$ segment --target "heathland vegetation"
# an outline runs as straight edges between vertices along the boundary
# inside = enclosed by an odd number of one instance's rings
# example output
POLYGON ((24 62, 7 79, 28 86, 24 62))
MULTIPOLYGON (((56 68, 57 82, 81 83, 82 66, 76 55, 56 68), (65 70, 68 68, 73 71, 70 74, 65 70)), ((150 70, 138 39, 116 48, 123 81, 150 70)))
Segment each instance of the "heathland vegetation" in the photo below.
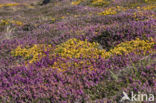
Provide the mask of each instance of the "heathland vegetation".
POLYGON ((0 0, 0 103, 119 103, 122 96, 123 91, 130 95, 131 91, 135 93, 143 93, 156 95, 156 65, 155 67, 156 53, 156 7, 155 0, 72 0, 52 0, 45 5, 39 5, 43 2, 39 2, 36 0, 0 0))

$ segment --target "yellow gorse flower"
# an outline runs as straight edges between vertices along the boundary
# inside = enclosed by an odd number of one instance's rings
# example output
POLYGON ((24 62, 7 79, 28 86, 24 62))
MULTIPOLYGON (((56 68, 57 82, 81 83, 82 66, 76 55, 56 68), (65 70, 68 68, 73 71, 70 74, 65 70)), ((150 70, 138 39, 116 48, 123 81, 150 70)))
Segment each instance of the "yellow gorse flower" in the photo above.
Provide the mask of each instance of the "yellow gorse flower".
POLYGON ((146 5, 148 6, 143 6, 142 9, 144 10, 148 10, 155 9, 156 7, 156 5, 146 5))
POLYGON ((52 22, 55 22, 56 20, 56 18, 51 18, 52 22))
POLYGON ((103 52, 105 52, 104 48, 103 50, 98 49, 99 45, 99 44, 94 42, 92 43, 88 42, 87 40, 83 41, 79 40, 74 38, 75 39, 71 39, 62 44, 57 46, 54 52, 57 54, 58 54, 63 57, 68 58, 66 57, 73 58, 80 58, 80 57, 84 58, 95 57, 95 58, 100 54, 103 52))
POLYGON ((57 46, 54 52, 57 54, 58 54, 63 57, 68 58, 66 57, 73 58, 80 58, 80 57, 84 58, 88 58, 92 57, 97 58, 99 56, 103 56, 101 57, 107 58, 113 55, 120 55, 127 54, 132 52, 134 53, 141 54, 143 52, 144 54, 148 51, 153 47, 154 43, 153 41, 143 40, 139 40, 141 39, 137 38, 134 40, 123 42, 119 44, 115 47, 109 51, 107 53, 103 48, 102 50, 98 48, 99 46, 99 44, 94 42, 92 43, 91 43, 86 40, 84 41, 78 40, 74 38, 75 39, 71 39, 62 44, 57 46))
POLYGON ((73 1, 72 4, 73 5, 78 5, 84 0, 75 0, 77 1, 73 1))
MULTIPOLYGON (((139 20, 138 16, 139 17, 145 16, 145 11, 149 12, 147 11, 149 10, 156 9, 156 5, 145 5, 147 6, 139 7, 138 5, 137 9, 136 7, 137 11, 133 13, 133 18, 134 16, 135 20, 139 20)), ((148 17, 152 17, 152 18, 156 16, 152 15, 147 15, 148 17)))
POLYGON ((97 6, 101 6, 109 4, 110 2, 107 1, 109 0, 92 0, 92 3, 90 4, 97 6))
POLYGON ((154 41, 150 41, 146 40, 145 42, 145 40, 141 40, 138 38, 135 39, 137 40, 134 40, 123 42, 119 44, 115 47, 109 51, 111 55, 115 55, 113 54, 118 55, 129 54, 130 53, 141 54, 143 51, 143 55, 144 53, 145 55, 148 50, 150 53, 150 49, 154 46, 154 41))
POLYGON ((20 26, 24 24, 20 21, 7 19, 3 19, 1 20, 0 21, 0 25, 4 25, 13 24, 20 26))
POLYGON ((155 4, 155 0, 143 0, 147 3, 151 3, 154 2, 155 4))
POLYGON ((104 11, 98 14, 101 15, 113 15, 117 13, 117 11, 113 8, 109 8, 104 11))
MULTIPOLYGON (((110 3, 108 0, 91 0, 90 2, 89 0, 89 5, 96 6, 101 6, 106 5, 110 3)), ((81 3, 87 2, 88 4, 88 1, 84 0, 78 0, 74 1, 70 4, 75 5, 79 5, 81 3)))
POLYGON ((20 4, 18 3, 8 3, 6 4, 0 4, 0 8, 3 7, 7 7, 14 6, 18 6, 20 4))
POLYGON ((7 20, 1 20, 0 23, 2 25, 8 25, 9 23, 9 21, 7 20))
MULTIPOLYGON (((72 67, 81 69, 85 64, 91 65, 91 62, 86 58, 94 58, 95 60, 98 59, 99 56, 106 59, 112 57, 110 56, 119 55, 125 55, 131 53, 133 53, 141 55, 146 55, 147 51, 149 52, 147 53, 151 53, 153 49, 152 49, 155 44, 154 40, 153 39, 149 40, 142 40, 138 38, 134 39, 136 40, 126 41, 121 43, 116 46, 108 51, 99 48, 99 44, 94 42, 93 43, 86 41, 88 40, 83 41, 73 38, 74 39, 69 39, 69 40, 61 44, 56 46, 55 48, 50 45, 42 44, 34 44, 33 46, 23 47, 19 46, 15 49, 11 51, 11 54, 14 56, 20 56, 24 57, 24 59, 28 60, 28 63, 33 63, 38 61, 42 58, 46 56, 46 55, 45 51, 49 51, 49 59, 50 59, 57 56, 61 56, 63 60, 59 59, 57 59, 51 67, 54 69, 58 69, 60 71, 64 71, 68 68, 72 67), (81 61, 77 62, 75 62, 67 58, 81 58, 81 61)), ((93 70, 94 68, 92 67, 87 68, 93 70)))
POLYGON ((14 56, 21 56, 25 58, 23 59, 28 59, 30 64, 31 63, 38 61, 43 57, 47 55, 43 52, 49 51, 47 50, 52 48, 52 46, 51 45, 39 44, 35 44, 31 47, 27 47, 23 48, 20 46, 18 46, 15 50, 11 51, 11 54, 14 56))
POLYGON ((117 7, 113 7, 107 8, 103 11, 97 14, 102 15, 112 15, 116 14, 121 11, 125 11, 126 9, 126 8, 119 6, 115 6, 117 7))

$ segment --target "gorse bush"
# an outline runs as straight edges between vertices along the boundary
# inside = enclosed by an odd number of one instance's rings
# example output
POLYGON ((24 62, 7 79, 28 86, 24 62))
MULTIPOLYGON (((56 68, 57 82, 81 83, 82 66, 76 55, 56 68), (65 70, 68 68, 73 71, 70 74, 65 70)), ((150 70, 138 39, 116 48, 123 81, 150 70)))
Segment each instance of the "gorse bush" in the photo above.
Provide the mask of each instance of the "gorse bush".
MULTIPOLYGON (((156 75, 155 64, 156 43, 155 40, 155 27, 156 23, 155 16, 155 7, 154 0, 71 0, 53 0, 47 5, 40 5, 34 0, 26 0, 14 1, 20 2, 18 6, 12 4, 7 0, 0 0, 0 12, 0 91, 0 103, 79 103, 119 103, 123 95, 123 91, 130 95, 130 92, 156 95, 155 86, 156 88, 155 73, 156 75)), ((148 101, 140 101, 144 103, 148 101)))
POLYGON ((1 21, 0 19, 0 25, 10 25, 11 24, 20 26, 24 24, 20 21, 12 20, 8 19, 4 20, 6 19, 2 19, 1 21))
POLYGON ((59 54, 59 55, 63 57, 76 58, 80 58, 80 57, 84 58, 88 58, 93 57, 97 58, 99 54, 102 54, 100 53, 105 52, 105 50, 101 50, 99 49, 100 45, 99 44, 94 42, 92 43, 91 43, 86 40, 84 41, 78 40, 74 38, 75 39, 71 39, 62 44, 57 46, 55 50, 55 52, 59 54))
POLYGON ((5 4, 0 4, 0 8, 3 7, 4 7, 17 6, 21 4, 18 3, 9 3, 5 4))
MULTIPOLYGON (((141 40, 138 38, 135 40, 123 42, 119 44, 112 49, 106 52, 106 50, 102 49, 101 49, 99 44, 94 42, 92 43, 88 42, 87 40, 83 41, 73 38, 61 44, 56 46, 56 48, 52 47, 52 45, 36 44, 31 47, 20 48, 22 47, 20 46, 19 46, 14 50, 10 53, 14 56, 20 56, 25 58, 23 59, 29 60, 29 63, 37 62, 38 61, 44 57, 47 56, 46 52, 50 52, 53 56, 59 56, 65 58, 79 58, 83 59, 92 58, 99 58, 100 55, 103 58, 108 58, 114 55, 126 55, 130 53, 143 54, 145 55, 147 52, 148 50, 148 53, 153 52, 151 51, 154 46, 155 43, 152 41, 145 40, 141 40)), ((61 65, 60 62, 58 61, 59 63, 54 64, 56 65, 61 65)))
POLYGON ((20 46, 19 46, 13 51, 10 53, 14 56, 21 56, 25 58, 23 59, 29 60, 29 63, 32 63, 38 61, 43 57, 47 55, 44 53, 48 52, 49 49, 52 49, 52 46, 51 45, 37 44, 36 44, 31 47, 27 47, 23 48, 20 46))
POLYGON ((111 2, 107 0, 75 0, 77 1, 73 1, 72 4, 73 5, 85 4, 93 6, 102 6, 107 5, 111 2))
POLYGON ((111 2, 107 0, 92 0, 91 3, 91 5, 96 6, 102 6, 107 5, 111 2))
POLYGON ((129 41, 123 42, 119 44, 111 50, 110 49, 110 53, 118 55, 126 54, 133 53, 131 52, 139 54, 141 53, 146 54, 148 50, 149 53, 153 51, 151 51, 149 50, 153 48, 155 43, 153 42, 155 41, 150 41, 146 40, 145 42, 145 40, 141 40, 138 38, 136 38, 136 40, 129 41))

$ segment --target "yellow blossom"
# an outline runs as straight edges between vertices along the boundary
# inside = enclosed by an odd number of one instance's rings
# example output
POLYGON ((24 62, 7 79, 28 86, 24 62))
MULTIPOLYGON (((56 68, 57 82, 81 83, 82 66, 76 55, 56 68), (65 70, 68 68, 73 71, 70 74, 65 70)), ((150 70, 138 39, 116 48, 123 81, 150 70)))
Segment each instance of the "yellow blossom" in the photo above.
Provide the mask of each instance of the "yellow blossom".
POLYGON ((52 48, 52 46, 43 44, 35 44, 31 47, 27 48, 23 48, 20 46, 18 46, 15 50, 11 51, 11 54, 14 56, 21 56, 25 58, 23 59, 28 59, 30 64, 31 63, 38 61, 43 57, 46 56, 44 52, 49 51, 47 50, 52 48))
POLYGON ((20 4, 18 3, 6 3, 4 4, 0 4, 0 8, 3 7, 7 7, 14 6, 18 6, 20 4))
POLYGON ((57 46, 55 50, 55 53, 57 53, 62 56, 66 58, 68 57, 77 58, 81 58, 79 57, 86 58, 91 57, 91 56, 96 58, 100 52, 105 52, 105 50, 102 51, 97 49, 99 46, 99 44, 94 42, 92 43, 88 42, 87 40, 83 41, 73 38, 74 39, 71 39, 62 44, 57 46))

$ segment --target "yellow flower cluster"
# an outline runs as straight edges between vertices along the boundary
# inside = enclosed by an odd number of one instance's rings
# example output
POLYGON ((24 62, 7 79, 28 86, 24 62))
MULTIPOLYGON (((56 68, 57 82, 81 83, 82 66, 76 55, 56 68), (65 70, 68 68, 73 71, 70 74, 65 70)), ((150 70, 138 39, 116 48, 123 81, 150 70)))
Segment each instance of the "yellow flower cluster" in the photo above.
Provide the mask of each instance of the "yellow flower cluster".
MULTIPOLYGON (((139 7, 138 5, 137 9, 136 7, 137 11, 133 13, 133 18, 134 16, 135 20, 139 20, 138 17, 140 17, 145 16, 144 11, 149 10, 156 9, 156 5, 145 5, 147 6, 139 7)), ((148 17, 156 17, 153 15, 145 15, 148 17)))
POLYGON ((149 10, 156 9, 156 5, 148 5, 141 8, 144 10, 149 10))
POLYGON ((9 3, 7 4, 0 4, 0 8, 3 7, 7 7, 14 6, 18 6, 20 4, 18 3, 9 3))
POLYGON ((92 0, 92 3, 91 4, 95 6, 101 6, 106 5, 110 3, 108 0, 92 0))
POLYGON ((129 41, 123 42, 119 44, 115 47, 109 51, 107 52, 103 49, 99 49, 99 44, 94 42, 92 43, 88 42, 87 40, 85 41, 78 40, 74 38, 75 39, 71 39, 64 43, 61 43, 63 44, 57 46, 54 52, 59 55, 66 58, 81 58, 79 57, 86 58, 97 58, 98 56, 102 56, 103 58, 107 58, 114 55, 120 55, 127 54, 132 52, 134 53, 138 53, 138 54, 143 52, 144 54, 152 48, 154 44, 154 43, 152 40, 151 42, 147 40, 141 40, 138 38, 136 38, 136 40, 129 41))
POLYGON ((155 44, 154 41, 150 41, 146 40, 145 42, 145 40, 141 40, 138 38, 135 39, 137 40, 134 40, 123 42, 119 44, 113 49, 108 52, 112 55, 120 55, 132 53, 140 54, 144 53, 142 54, 146 54, 147 51, 151 52, 150 51, 154 45, 155 44))
POLYGON ((105 52, 105 50, 102 50, 98 49, 99 45, 99 44, 94 42, 92 43, 88 42, 87 40, 83 41, 79 40, 74 38, 75 39, 71 39, 62 44, 57 46, 54 52, 57 54, 58 54, 63 57, 68 58, 66 57, 73 58, 80 58, 80 57, 84 58, 88 58, 93 57, 95 58, 103 52, 105 52))
POLYGON ((115 7, 105 8, 107 9, 102 12, 98 13, 100 15, 113 15, 118 13, 116 12, 125 11, 126 9, 126 8, 119 6, 115 7))
POLYGON ((72 5, 78 5, 83 2, 89 2, 89 5, 96 6, 101 6, 106 5, 110 3, 108 0, 93 0, 89 1, 83 0, 77 0, 75 1, 74 2, 73 0, 72 5))
POLYGON ((0 21, 0 25, 4 25, 13 24, 20 26, 24 24, 20 21, 12 20, 7 19, 3 19, 1 20, 0 21))
MULTIPOLYGON (((69 40, 59 45, 58 44, 54 50, 51 45, 41 44, 35 44, 31 47, 24 47, 18 46, 15 50, 11 51, 11 54, 14 56, 20 56, 24 57, 24 59, 28 60, 28 63, 33 63, 40 60, 42 58, 46 56, 46 53, 44 52, 48 51, 50 52, 49 56, 49 60, 50 59, 57 56, 61 56, 63 58, 61 59, 57 59, 51 67, 60 71, 63 71, 67 69, 65 68, 70 68, 71 66, 80 68, 84 66, 83 65, 87 64, 89 65, 91 64, 89 60, 86 59, 89 58, 93 58, 96 60, 100 56, 103 58, 110 58, 111 56, 118 55, 125 55, 131 53, 139 54, 144 55, 148 52, 147 51, 150 53, 154 49, 152 49, 155 44, 156 43, 152 40, 141 40, 138 38, 137 38, 134 40, 123 42, 119 44, 111 50, 107 51, 104 50, 99 48, 99 44, 94 42, 92 43, 88 42, 87 40, 83 41, 73 38, 74 39, 69 39, 69 40), (81 61, 77 62, 73 61, 67 58, 82 58, 81 61)), ((93 67, 89 67, 89 69, 93 69, 93 67)))
POLYGON ((73 5, 78 5, 85 0, 75 0, 77 1, 73 1, 72 4, 73 5))
MULTIPOLYGON (((146 52, 151 50, 155 42, 146 40, 141 40, 138 38, 135 39, 135 40, 123 42, 119 44, 115 47, 114 48, 107 52, 103 49, 103 50, 98 49, 99 44, 95 43, 90 43, 86 41, 82 41, 75 39, 71 39, 64 43, 58 46, 55 50, 56 55, 57 54, 59 54, 64 57, 65 57, 64 60, 63 61, 59 60, 52 65, 52 67, 58 69, 59 71, 63 71, 72 66, 81 68, 82 67, 86 64, 90 65, 91 63, 91 62, 85 59, 80 60, 82 61, 76 62, 73 61, 67 62, 65 59, 67 59, 67 57, 74 58, 81 58, 79 57, 86 58, 95 58, 95 59, 99 56, 103 57, 104 58, 108 58, 114 55, 120 55, 132 53, 141 54, 146 54, 146 52)), ((87 69, 93 70, 93 67, 91 67, 87 69)))
POLYGON ((57 19, 52 17, 51 20, 53 22, 57 21, 55 20, 57 19))
POLYGON ((51 45, 39 44, 35 44, 31 47, 26 47, 22 48, 21 46, 18 46, 15 50, 11 51, 11 54, 14 56, 21 56, 25 58, 23 59, 29 60, 29 63, 31 63, 35 62, 39 60, 43 57, 47 55, 44 53, 53 47, 51 45))
POLYGON ((117 11, 113 8, 109 8, 104 11, 98 14, 101 15, 113 15, 117 13, 117 11))
POLYGON ((155 0, 143 0, 147 3, 151 3, 154 2, 155 4, 155 0))

